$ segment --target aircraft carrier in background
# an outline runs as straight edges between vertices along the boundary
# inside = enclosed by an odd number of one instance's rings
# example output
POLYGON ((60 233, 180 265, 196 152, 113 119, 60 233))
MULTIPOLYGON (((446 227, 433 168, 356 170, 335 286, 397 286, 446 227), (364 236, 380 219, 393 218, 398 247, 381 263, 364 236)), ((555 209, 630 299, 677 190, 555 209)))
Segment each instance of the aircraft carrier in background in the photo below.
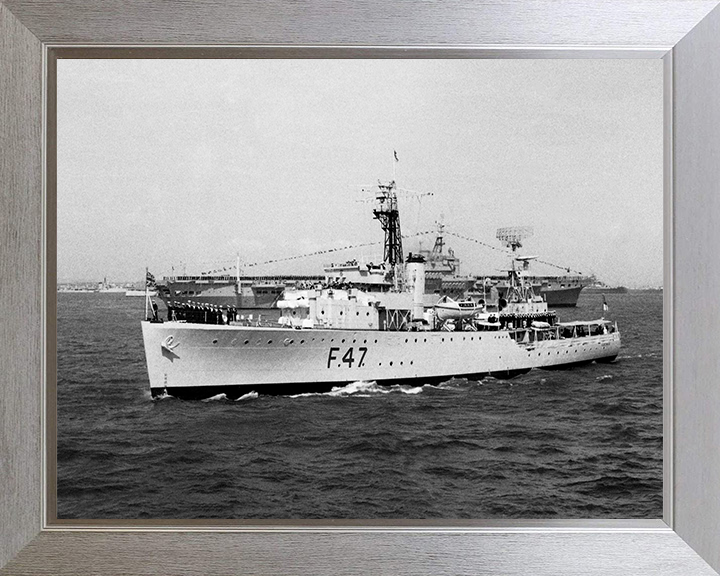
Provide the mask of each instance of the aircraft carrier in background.
MULTIPOLYGON (((241 275, 238 262, 235 275, 221 274, 182 275, 165 277, 157 284, 158 295, 166 305, 190 303, 219 306, 231 306, 251 312, 273 309, 282 298, 286 289, 308 288, 322 282, 347 283, 349 278, 356 280, 361 273, 376 283, 385 283, 388 290, 392 287, 381 265, 352 259, 344 262, 325 266, 323 275, 241 275)), ((455 299, 472 298, 490 303, 506 297, 509 287, 507 272, 487 275, 460 274, 460 261, 453 249, 446 246, 445 226, 438 222, 432 249, 419 249, 426 262, 426 279, 425 286, 426 300, 433 303, 445 296, 455 299)), ((525 260, 525 278, 531 285, 535 293, 541 297, 552 307, 575 307, 582 289, 594 281, 593 277, 567 273, 563 275, 532 275, 528 269, 532 257, 525 260)), ((469 237, 464 239, 486 245, 469 237)), ((460 238, 465 237, 449 233, 460 238)))

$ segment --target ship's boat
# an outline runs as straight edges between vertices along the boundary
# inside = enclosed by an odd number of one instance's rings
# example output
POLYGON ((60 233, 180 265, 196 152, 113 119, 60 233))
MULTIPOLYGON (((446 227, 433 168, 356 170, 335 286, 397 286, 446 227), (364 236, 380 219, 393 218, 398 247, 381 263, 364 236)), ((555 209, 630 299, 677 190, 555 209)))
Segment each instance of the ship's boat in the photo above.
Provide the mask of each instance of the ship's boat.
POLYGON ((440 321, 449 320, 461 320, 471 318, 478 312, 483 310, 483 306, 478 304, 472 300, 467 300, 457 301, 447 296, 443 296, 434 306, 434 310, 437 317, 440 321))
POLYGON ((479 304, 453 305, 455 317, 444 316, 441 308, 425 306, 425 257, 411 254, 403 259, 394 181, 378 187, 378 208, 373 212, 385 232, 385 268, 391 274, 392 289, 370 292, 355 287, 326 284, 320 287, 287 289, 276 305, 281 314, 278 322, 262 322, 243 316, 235 307, 177 302, 168 307, 168 321, 156 319, 141 322, 151 393, 198 399, 222 393, 234 399, 250 392, 292 394, 309 391, 324 391, 356 381, 374 381, 381 385, 407 383, 419 385, 437 383, 456 377, 479 379, 487 375, 508 379, 536 368, 555 369, 595 361, 613 361, 620 351, 620 335, 616 323, 605 319, 561 324, 543 299, 534 295, 531 285, 523 281, 522 273, 512 268, 509 279, 511 290, 499 311, 478 311, 479 304))

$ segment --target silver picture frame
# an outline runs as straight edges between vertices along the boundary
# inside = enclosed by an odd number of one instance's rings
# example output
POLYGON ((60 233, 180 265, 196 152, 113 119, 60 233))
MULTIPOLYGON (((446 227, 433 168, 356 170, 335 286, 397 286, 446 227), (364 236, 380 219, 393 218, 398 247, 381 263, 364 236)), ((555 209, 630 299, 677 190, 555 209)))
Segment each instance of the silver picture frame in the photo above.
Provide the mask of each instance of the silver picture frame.
POLYGON ((720 11, 717 0, 657 0, 537 2, 527 5, 520 0, 403 3, 325 3, 311 0, 302 9, 274 2, 195 2, 63 0, 43 4, 27 0, 0 0, 0 314, 0 574, 192 573, 405 574, 715 574, 720 567, 720 343, 720 308, 713 299, 720 290, 720 273, 714 265, 715 247, 720 241, 720 97, 720 11), (665 126, 664 505, 663 520, 447 521, 244 522, 59 522, 54 516, 54 396, 46 375, 54 373, 54 335, 47 327, 52 314, 55 289, 51 249, 55 213, 54 184, 54 64, 58 57, 338 57, 597 58, 656 58, 664 61, 665 126))

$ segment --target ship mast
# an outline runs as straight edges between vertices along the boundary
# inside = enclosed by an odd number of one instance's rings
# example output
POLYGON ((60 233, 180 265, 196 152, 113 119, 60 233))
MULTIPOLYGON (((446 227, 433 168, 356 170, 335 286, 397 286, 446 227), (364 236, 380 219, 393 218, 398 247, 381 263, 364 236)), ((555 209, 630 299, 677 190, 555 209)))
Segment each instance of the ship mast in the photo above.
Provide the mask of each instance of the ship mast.
POLYGON ((394 180, 386 184, 378 183, 378 191, 376 195, 377 206, 373 209, 373 215, 381 224, 382 229, 385 233, 384 248, 384 261, 390 264, 393 268, 397 265, 403 263, 403 253, 402 240, 399 216, 398 204, 395 181, 394 180))
POLYGON ((437 233, 434 245, 431 253, 433 257, 438 258, 442 257, 444 248, 444 230, 445 226, 444 224, 442 214, 440 221, 436 221, 437 229, 437 233))
POLYGON ((534 296, 531 286, 525 284, 522 277, 525 270, 526 272, 529 260, 536 258, 535 256, 523 257, 516 255, 517 249, 522 247, 523 240, 533 235, 533 231, 532 227, 522 226, 524 227, 508 227, 496 229, 496 238, 502 242, 504 246, 512 250, 511 267, 509 271, 510 281, 507 297, 507 301, 512 301, 513 296, 519 301, 527 301, 534 296), (516 265, 516 261, 524 263, 522 272, 517 270, 516 265))
MULTIPOLYGON (((383 261, 391 267, 396 290, 404 283, 403 265, 404 261, 398 202, 398 189, 406 197, 413 197, 417 198, 434 195, 430 193, 420 193, 398 188, 394 179, 386 183, 378 182, 375 194, 375 206, 373 210, 374 219, 379 221, 385 234, 383 261)), ((394 156, 394 165, 397 161, 397 155, 395 151, 394 156)))

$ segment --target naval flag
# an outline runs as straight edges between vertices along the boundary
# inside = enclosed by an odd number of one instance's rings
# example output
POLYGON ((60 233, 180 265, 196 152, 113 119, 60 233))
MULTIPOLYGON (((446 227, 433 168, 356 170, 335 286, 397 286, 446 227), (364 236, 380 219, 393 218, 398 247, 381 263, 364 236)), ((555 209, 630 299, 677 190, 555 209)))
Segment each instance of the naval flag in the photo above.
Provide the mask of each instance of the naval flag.
POLYGON ((399 162, 397 154, 397 153, 394 149, 394 158, 396 162, 399 162))
POLYGON ((152 274, 148 271, 146 271, 146 287, 154 287, 156 282, 155 279, 154 275, 152 274))
POLYGON ((608 312, 609 308, 608 304, 607 303, 605 295, 603 293, 603 313, 604 313, 608 312))

